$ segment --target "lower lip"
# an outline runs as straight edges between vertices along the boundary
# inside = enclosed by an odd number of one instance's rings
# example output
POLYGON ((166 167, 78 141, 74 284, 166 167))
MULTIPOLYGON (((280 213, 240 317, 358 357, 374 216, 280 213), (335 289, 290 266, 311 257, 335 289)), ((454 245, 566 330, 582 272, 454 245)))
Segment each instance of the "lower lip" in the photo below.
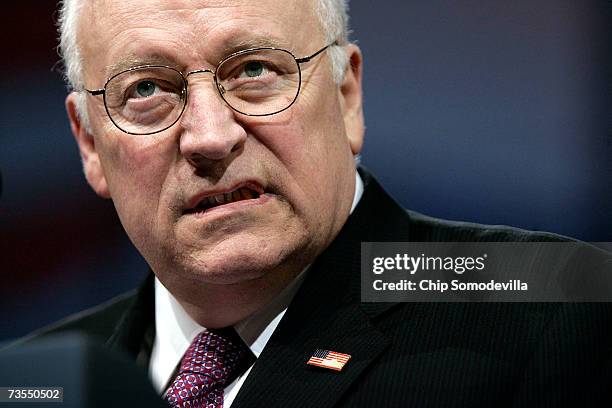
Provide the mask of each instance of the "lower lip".
POLYGON ((273 195, 271 194, 261 194, 257 199, 252 199, 242 200, 226 204, 222 204, 202 211, 183 214, 186 215, 195 216, 196 218, 200 218, 207 217, 213 215, 220 215, 223 213, 231 213, 256 206, 260 206, 266 203, 272 199, 273 195))

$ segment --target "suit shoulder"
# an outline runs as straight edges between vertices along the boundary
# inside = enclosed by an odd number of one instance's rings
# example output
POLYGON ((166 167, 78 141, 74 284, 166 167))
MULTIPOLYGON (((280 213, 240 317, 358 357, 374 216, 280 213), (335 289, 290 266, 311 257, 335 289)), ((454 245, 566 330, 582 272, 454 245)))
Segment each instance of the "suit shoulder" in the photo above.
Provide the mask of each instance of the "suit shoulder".
POLYGON ((426 242, 431 241, 446 242, 575 242, 575 239, 553 233, 527 230, 503 225, 490 225, 459 221, 446 220, 425 215, 415 211, 406 209, 393 199, 370 173, 365 168, 359 167, 359 173, 364 183, 364 193, 356 210, 354 218, 359 218, 359 223, 366 226, 366 234, 369 241, 401 241, 426 242))
POLYGON ((425 241, 452 241, 501 242, 571 242, 576 240, 572 238, 553 233, 540 231, 531 231, 515 227, 503 225, 491 225, 460 221, 447 220, 429 216, 410 210, 405 210, 411 221, 412 231, 412 240, 416 241, 420 240, 425 241))
POLYGON ((66 317, 56 322, 41 328, 18 340, 9 346, 18 346, 47 336, 70 331, 78 331, 91 336, 105 339, 110 337, 122 316, 125 312, 134 302, 137 290, 133 290, 119 295, 101 304, 66 317))

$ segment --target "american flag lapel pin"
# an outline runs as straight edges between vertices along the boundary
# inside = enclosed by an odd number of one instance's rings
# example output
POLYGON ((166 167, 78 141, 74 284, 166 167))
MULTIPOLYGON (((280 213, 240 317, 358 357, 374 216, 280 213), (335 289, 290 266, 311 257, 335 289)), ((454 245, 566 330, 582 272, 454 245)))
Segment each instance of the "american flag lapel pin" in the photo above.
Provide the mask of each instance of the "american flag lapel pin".
POLYGON ((345 365, 351 357, 351 355, 328 350, 317 349, 312 355, 307 362, 308 365, 311 365, 325 368, 330 369, 337 371, 341 371, 345 365))

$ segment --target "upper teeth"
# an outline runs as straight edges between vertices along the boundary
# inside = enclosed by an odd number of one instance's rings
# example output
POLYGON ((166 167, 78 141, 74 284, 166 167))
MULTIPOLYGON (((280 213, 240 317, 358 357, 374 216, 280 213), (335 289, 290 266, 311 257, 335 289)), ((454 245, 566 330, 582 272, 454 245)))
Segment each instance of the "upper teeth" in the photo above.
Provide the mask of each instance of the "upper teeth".
POLYGON ((222 204, 227 202, 228 203, 233 201, 237 201, 243 199, 253 199, 253 194, 249 189, 245 188, 241 188, 232 192, 219 194, 214 196, 210 196, 206 198, 211 206, 212 205, 222 204))

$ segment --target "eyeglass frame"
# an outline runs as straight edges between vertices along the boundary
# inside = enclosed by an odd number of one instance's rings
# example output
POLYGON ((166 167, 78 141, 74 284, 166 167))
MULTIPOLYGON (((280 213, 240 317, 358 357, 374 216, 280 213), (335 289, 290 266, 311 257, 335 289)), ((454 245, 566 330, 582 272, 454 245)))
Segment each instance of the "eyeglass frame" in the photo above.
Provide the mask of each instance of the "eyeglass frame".
POLYGON ((111 121, 118 129, 127 134, 136 135, 149 135, 162 132, 168 129, 177 123, 182 116, 186 108, 188 101, 188 77, 193 74, 200 73, 211 73, 217 90, 221 98, 229 108, 243 115, 253 117, 259 117, 275 115, 288 109, 294 104, 297 99, 301 89, 301 64, 308 62, 332 46, 340 45, 337 40, 320 49, 311 55, 299 58, 294 55, 291 51, 281 48, 271 47, 259 47, 246 49, 235 52, 225 57, 216 65, 214 69, 199 69, 190 71, 184 74, 183 72, 173 67, 164 65, 145 65, 135 66, 115 74, 107 79, 103 88, 90 90, 86 88, 82 89, 93 96, 103 95, 103 100, 105 109, 108 116, 111 121), (293 57, 298 68, 298 87, 295 96, 289 105, 282 109, 271 113, 263 114, 250 114, 240 111, 232 106, 223 95, 225 91, 222 86, 217 80, 216 72, 221 65, 230 59, 243 54, 266 50, 282 51, 287 53, 293 57), (178 73, 183 81, 183 88, 181 93, 184 98, 183 106, 177 118, 170 124, 162 129, 146 133, 140 133, 130 132, 123 129, 115 122, 109 111, 106 98, 106 88, 111 81, 118 76, 133 71, 145 68, 166 68, 178 73))

